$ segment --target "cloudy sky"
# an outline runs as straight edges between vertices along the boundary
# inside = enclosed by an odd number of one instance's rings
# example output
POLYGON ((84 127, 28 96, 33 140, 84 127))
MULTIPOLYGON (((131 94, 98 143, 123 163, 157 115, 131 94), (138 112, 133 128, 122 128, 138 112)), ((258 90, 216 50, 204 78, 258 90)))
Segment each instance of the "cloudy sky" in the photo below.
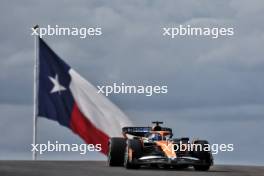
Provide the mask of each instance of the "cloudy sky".
MULTIPOLYGON (((235 152, 221 152, 215 156, 215 163, 246 164, 263 165, 264 103, 264 25, 263 21, 264 11, 264 1, 243 0, 203 1, 192 0, 172 1, 151 0, 115 1, 85 0, 67 1, 14 1, 2 0, 0 7, 0 111, 0 159, 31 159, 32 127, 32 106, 34 39, 31 35, 31 27, 37 23, 41 26, 54 25, 73 27, 102 27, 103 35, 98 37, 82 39, 75 37, 65 37, 59 36, 45 37, 46 41, 58 54, 84 77, 95 85, 111 84, 114 82, 139 85, 168 85, 168 94, 149 97, 141 95, 113 95, 109 98, 122 109, 136 125, 148 125, 153 120, 161 120, 174 130, 174 136, 188 136, 208 139, 212 143, 234 143, 235 152), (235 35, 231 37, 222 37, 218 39, 213 39, 209 37, 181 37, 173 40, 162 37, 162 27, 181 25, 234 27, 235 35)), ((62 143, 83 143, 80 139, 65 128, 52 121, 40 118, 38 122, 38 143, 45 143, 49 140, 53 141, 57 140, 62 143)), ((81 155, 77 153, 50 153, 42 155, 39 159, 92 159, 101 160, 106 158, 102 155, 91 151, 86 155, 81 155)))

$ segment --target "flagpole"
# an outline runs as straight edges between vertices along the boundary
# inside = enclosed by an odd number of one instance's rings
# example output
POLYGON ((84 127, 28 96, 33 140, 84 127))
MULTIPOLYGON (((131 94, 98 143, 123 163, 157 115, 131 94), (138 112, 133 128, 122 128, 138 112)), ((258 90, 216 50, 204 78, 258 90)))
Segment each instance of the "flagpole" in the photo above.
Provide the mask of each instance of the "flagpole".
MULTIPOLYGON (((34 77, 33 90, 34 88, 33 97, 33 145, 35 145, 37 141, 37 123, 38 105, 38 89, 39 65, 38 48, 39 36, 37 35, 35 35, 34 44, 34 77)), ((37 154, 35 150, 33 150, 32 155, 32 160, 36 160, 37 158, 37 154)), ((36 29, 40 27, 37 25, 33 28, 36 29)))

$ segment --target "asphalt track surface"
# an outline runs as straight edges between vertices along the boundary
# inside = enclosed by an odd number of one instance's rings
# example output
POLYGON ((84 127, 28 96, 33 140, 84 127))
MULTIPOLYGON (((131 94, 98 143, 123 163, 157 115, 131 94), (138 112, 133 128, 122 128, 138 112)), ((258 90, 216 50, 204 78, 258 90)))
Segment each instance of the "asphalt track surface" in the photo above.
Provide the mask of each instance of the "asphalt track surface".
POLYGON ((213 166, 208 172, 195 171, 191 168, 183 170, 163 169, 143 168, 136 170, 128 170, 124 168, 120 167, 108 167, 106 162, 98 161, 0 161, 0 176, 175 176, 227 176, 264 176, 264 166, 235 166, 219 165, 213 166))

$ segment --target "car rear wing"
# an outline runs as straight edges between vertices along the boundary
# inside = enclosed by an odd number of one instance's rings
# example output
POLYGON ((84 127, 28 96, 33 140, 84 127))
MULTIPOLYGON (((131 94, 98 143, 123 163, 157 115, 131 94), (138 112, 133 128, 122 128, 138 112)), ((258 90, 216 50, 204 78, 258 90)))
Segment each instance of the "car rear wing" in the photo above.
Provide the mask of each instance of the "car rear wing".
MULTIPOLYGON (((152 128, 150 127, 124 127, 122 128, 122 132, 125 136, 127 134, 140 137, 144 137, 145 135, 146 134, 152 131, 152 128)), ((163 127, 162 126, 161 131, 167 131, 172 132, 172 129, 170 128, 163 127)))

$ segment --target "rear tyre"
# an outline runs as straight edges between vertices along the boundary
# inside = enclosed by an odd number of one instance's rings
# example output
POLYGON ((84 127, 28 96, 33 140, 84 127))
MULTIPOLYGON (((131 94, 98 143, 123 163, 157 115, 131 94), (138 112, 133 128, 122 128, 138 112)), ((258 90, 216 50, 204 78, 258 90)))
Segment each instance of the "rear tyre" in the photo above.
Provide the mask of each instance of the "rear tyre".
POLYGON ((208 141, 204 140, 198 140, 194 142, 194 144, 198 144, 202 147, 197 147, 198 150, 197 151, 193 151, 192 155, 197 158, 200 159, 203 164, 204 165, 195 165, 193 166, 195 170, 200 171, 205 171, 209 170, 210 167, 212 163, 212 156, 210 151, 206 150, 207 147, 207 150, 209 145, 208 141))
POLYGON ((111 166, 123 166, 124 160, 124 156, 126 145, 126 139, 117 137, 113 137, 115 138, 111 138, 109 142, 108 160, 108 165, 111 166))
POLYGON ((141 157, 142 155, 142 145, 140 140, 134 139, 128 139, 127 141, 127 145, 125 150, 124 159, 124 167, 128 169, 137 169, 141 166, 139 164, 135 163, 135 159, 137 159, 141 157))

